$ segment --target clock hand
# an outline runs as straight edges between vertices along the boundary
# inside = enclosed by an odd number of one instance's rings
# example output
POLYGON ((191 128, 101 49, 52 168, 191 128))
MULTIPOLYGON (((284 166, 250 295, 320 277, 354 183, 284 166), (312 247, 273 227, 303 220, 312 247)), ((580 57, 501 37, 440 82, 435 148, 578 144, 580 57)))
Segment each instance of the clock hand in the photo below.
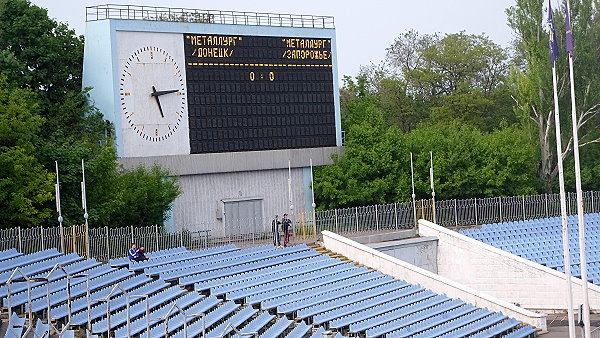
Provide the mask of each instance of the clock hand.
POLYGON ((180 90, 175 89, 173 90, 155 91, 153 86, 153 93, 151 95, 156 97, 162 95, 178 92, 180 90))
POLYGON ((160 103, 159 96, 160 95, 155 95, 157 92, 154 86, 152 86, 153 93, 150 95, 154 96, 158 105, 160 113, 162 118, 164 118, 164 114, 160 103))

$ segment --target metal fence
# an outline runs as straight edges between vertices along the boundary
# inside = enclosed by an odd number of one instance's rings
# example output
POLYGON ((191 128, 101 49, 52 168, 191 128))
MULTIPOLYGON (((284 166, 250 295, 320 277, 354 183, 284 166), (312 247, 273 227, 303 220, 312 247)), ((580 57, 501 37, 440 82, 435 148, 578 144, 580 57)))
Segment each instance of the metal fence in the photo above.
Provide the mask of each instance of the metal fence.
MULTIPOLYGON (((216 235, 209 229, 216 229, 214 224, 202 224, 177 227, 178 231, 170 231, 161 226, 133 227, 109 227, 91 228, 86 231, 85 226, 55 227, 18 228, 0 229, 0 250, 15 248, 24 253, 29 253, 53 247, 66 252, 76 252, 85 257, 92 257, 102 260, 124 256, 131 242, 136 242, 145 246, 147 251, 152 251, 182 246, 194 250, 232 243, 242 247, 260 245, 272 243, 271 220, 262 219, 233 222, 240 228, 232 229, 228 235, 216 235), (249 232, 241 226, 246 223, 264 224, 263 231, 249 232)), ((312 243, 318 240, 321 231, 327 230, 344 235, 372 233, 414 228, 417 219, 425 219, 433 221, 433 200, 419 200, 414 203, 407 202, 318 211, 292 215, 291 243, 312 243)), ((560 202, 558 194, 546 194, 542 195, 502 197, 475 199, 435 201, 436 223, 448 227, 460 227, 548 217, 560 217, 560 202)), ((584 192, 584 210, 587 214, 600 212, 600 192, 584 192)), ((576 213, 576 194, 567 194, 567 211, 569 215, 576 213)))
POLYGON ((233 11, 209 10, 148 6, 107 4, 95 6, 86 7, 86 21, 93 21, 109 19, 145 20, 156 21, 189 22, 267 26, 296 27, 325 28, 334 28, 334 18, 330 16, 322 16, 272 13, 243 12, 233 11))
MULTIPOLYGON (((560 216, 560 200, 558 194, 545 194, 541 195, 481 198, 435 201, 435 221, 433 215, 434 208, 432 199, 415 201, 414 208, 412 202, 408 202, 358 207, 320 211, 316 212, 316 227, 318 231, 327 230, 342 234, 349 234, 384 231, 396 229, 409 229, 414 227, 417 219, 425 219, 447 227, 475 226, 483 224, 495 223, 560 216)), ((596 192, 583 192, 584 209, 586 213, 600 212, 600 194, 596 192)), ((576 202, 576 194, 568 193, 566 197, 567 201, 567 213, 571 215, 577 213, 576 202)))

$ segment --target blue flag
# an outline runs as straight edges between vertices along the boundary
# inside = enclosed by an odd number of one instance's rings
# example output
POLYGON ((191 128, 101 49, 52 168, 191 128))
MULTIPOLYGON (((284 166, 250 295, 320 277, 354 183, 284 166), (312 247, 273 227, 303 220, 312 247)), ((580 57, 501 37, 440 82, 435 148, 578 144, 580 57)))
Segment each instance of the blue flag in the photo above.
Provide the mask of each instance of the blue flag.
POLYGON ((553 19, 551 4, 549 0, 548 9, 548 15, 544 26, 545 30, 549 37, 549 42, 552 64, 554 65, 555 60, 559 54, 558 44, 556 38, 556 34, 553 19))
POLYGON ((566 28, 566 48, 567 52, 571 55, 573 55, 574 49, 573 37, 572 30, 570 15, 570 10, 567 2, 566 20, 566 24, 565 22, 566 28))

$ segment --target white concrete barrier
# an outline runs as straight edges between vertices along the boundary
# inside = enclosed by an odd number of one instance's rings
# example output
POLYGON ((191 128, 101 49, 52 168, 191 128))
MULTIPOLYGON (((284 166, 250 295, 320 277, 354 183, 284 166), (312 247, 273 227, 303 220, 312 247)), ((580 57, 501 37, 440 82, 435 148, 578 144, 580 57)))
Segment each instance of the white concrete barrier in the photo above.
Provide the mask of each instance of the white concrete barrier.
POLYGON ((516 306, 505 301, 476 290, 408 263, 329 231, 323 231, 323 244, 326 248, 361 264, 371 267, 391 276, 414 284, 418 284, 437 293, 443 293, 453 298, 458 298, 479 307, 486 307, 493 311, 500 311, 509 316, 542 330, 547 330, 546 315, 533 312, 516 306))
MULTIPOLYGON (((425 220, 419 220, 419 235, 424 236, 434 236, 438 238, 438 274, 475 289, 531 310, 548 311, 566 311, 567 307, 566 289, 567 285, 565 274, 458 233, 425 220)), ((600 310, 600 287, 588 282, 591 310, 600 310)), ((577 278, 572 278, 574 302, 574 308, 582 303, 582 280, 577 278)))

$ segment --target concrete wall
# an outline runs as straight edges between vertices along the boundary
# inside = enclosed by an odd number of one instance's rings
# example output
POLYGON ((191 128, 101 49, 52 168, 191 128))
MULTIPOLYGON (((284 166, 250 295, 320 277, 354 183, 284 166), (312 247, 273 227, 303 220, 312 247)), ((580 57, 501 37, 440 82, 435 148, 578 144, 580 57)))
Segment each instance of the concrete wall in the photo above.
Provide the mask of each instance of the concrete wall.
POLYGON ((119 158, 119 162, 125 169, 132 169, 140 166, 148 166, 156 165, 169 170, 171 174, 179 176, 200 174, 217 173, 278 169, 287 169, 289 164, 293 168, 303 167, 308 168, 311 157, 315 166, 320 166, 332 164, 331 154, 343 152, 344 147, 325 147, 318 148, 274 150, 228 153, 195 154, 187 155, 157 156, 139 157, 119 158))
MULTIPOLYGON (((179 183, 183 193, 174 201, 173 216, 173 223, 176 230, 184 227, 191 230, 211 229, 211 236, 223 236, 225 232, 223 218, 217 218, 223 211, 219 203, 224 200, 262 199, 263 213, 263 218, 262 222, 264 231, 270 231, 270 222, 275 214, 282 216, 284 212, 290 214, 288 198, 288 169, 278 169, 276 170, 268 170, 179 176, 179 183)), ((305 211, 305 194, 309 194, 308 183, 303 181, 303 169, 292 169, 292 188, 294 208, 295 213, 305 211)), ((297 221, 300 217, 294 217, 293 221, 297 221)))
MULTIPOLYGON (((438 274, 485 293, 512 303, 516 303, 525 308, 535 310, 566 310, 567 306, 566 285, 566 278, 565 274, 481 242, 435 224, 424 220, 419 220, 419 234, 423 236, 434 236, 438 238, 438 274)), ((600 287, 588 282, 591 309, 596 310, 600 309, 600 287)), ((573 285, 574 307, 582 303, 581 279, 573 278, 573 285)))
POLYGON ((401 241, 385 242, 366 244, 370 247, 386 254, 434 273, 437 273, 437 238, 433 237, 421 237, 415 238, 405 239, 401 241))
POLYGON ((532 312, 476 290, 449 279, 425 270, 346 238, 328 231, 322 231, 324 247, 330 250, 345 256, 359 263, 369 266, 394 277, 415 284, 419 284, 437 293, 444 293, 450 297, 457 298, 479 307, 486 307, 494 311, 501 311, 505 314, 518 320, 532 325, 543 330, 547 330, 546 315, 532 312))

